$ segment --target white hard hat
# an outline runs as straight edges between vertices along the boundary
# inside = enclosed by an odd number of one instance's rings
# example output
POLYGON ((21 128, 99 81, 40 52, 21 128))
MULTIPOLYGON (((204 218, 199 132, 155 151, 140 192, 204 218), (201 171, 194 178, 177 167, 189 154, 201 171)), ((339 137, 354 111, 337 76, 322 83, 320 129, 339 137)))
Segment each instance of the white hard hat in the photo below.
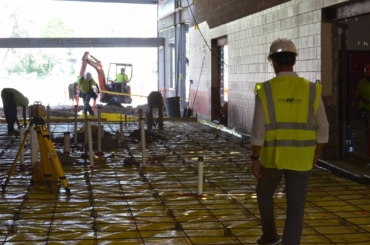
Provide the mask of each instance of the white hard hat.
POLYGON ((90 72, 86 72, 83 77, 85 81, 86 80, 90 80, 92 76, 90 72))
POLYGON ((267 57, 270 62, 271 60, 270 56, 275 53, 284 52, 289 52, 294 53, 297 57, 298 55, 298 53, 296 48, 294 44, 290 39, 284 38, 279 38, 272 43, 270 47, 270 52, 267 57))

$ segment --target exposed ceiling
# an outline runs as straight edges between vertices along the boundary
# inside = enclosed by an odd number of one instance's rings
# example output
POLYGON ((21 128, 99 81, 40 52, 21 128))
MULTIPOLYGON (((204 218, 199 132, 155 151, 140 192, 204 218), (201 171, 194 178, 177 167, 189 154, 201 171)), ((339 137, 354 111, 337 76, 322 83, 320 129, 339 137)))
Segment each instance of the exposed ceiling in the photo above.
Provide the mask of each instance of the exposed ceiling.
POLYGON ((158 0, 55 0, 58 1, 71 1, 88 2, 98 2, 115 3, 121 3, 138 4, 158 4, 158 0))

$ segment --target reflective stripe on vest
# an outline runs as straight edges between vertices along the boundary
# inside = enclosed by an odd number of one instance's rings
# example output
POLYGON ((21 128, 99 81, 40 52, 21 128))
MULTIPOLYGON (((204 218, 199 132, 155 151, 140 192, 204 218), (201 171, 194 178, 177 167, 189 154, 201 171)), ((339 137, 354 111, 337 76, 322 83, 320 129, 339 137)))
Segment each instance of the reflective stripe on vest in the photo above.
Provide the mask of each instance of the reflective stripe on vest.
MULTIPOLYGON (((309 93, 308 114, 306 123, 288 122, 276 122, 276 118, 275 109, 272 92, 271 86, 270 82, 263 83, 265 92, 267 107, 270 123, 266 125, 266 131, 270 131, 275 130, 282 129, 305 130, 315 130, 316 126, 314 123, 314 104, 316 97, 316 85, 313 83, 309 83, 310 88, 309 89, 309 93)), ((310 146, 316 146, 316 141, 312 140, 305 140, 307 141, 299 140, 273 140, 271 141, 265 141, 264 146, 268 147, 281 146, 303 147, 310 146)))
POLYGON ((265 147, 304 147, 316 146, 316 140, 277 140, 273 140, 269 141, 265 141, 264 144, 265 147))

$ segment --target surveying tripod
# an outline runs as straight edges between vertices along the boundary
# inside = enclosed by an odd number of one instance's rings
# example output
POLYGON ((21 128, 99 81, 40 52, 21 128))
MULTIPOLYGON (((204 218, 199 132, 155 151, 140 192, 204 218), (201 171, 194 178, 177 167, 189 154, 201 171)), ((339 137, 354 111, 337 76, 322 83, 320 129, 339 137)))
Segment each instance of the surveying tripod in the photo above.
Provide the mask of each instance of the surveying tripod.
MULTIPOLYGON (((52 177, 52 173, 51 164, 53 164, 60 181, 64 187, 67 195, 69 196, 71 194, 68 185, 66 177, 58 156, 53 145, 43 119, 37 117, 32 119, 27 130, 26 129, 25 135, 12 166, 7 178, 2 186, 2 192, 4 193, 11 176, 15 169, 26 141, 33 129, 35 127, 39 144, 43 177, 46 182, 46 186, 50 188, 52 183, 51 179, 52 177), (50 163, 49 158, 51 161, 50 163)), ((33 173, 33 178, 31 181, 31 183, 35 181, 35 173, 33 173)))

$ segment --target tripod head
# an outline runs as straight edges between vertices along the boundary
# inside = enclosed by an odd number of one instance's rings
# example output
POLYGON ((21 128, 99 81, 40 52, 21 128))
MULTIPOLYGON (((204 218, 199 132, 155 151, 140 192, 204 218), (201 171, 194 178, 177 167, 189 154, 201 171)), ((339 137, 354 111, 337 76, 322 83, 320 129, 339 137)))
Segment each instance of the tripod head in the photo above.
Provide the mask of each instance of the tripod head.
POLYGON ((44 116, 45 118, 46 113, 45 106, 39 101, 35 101, 34 104, 28 107, 29 111, 28 112, 30 118, 32 118, 30 122, 30 124, 35 124, 35 126, 44 125, 45 123, 43 119, 44 116))

